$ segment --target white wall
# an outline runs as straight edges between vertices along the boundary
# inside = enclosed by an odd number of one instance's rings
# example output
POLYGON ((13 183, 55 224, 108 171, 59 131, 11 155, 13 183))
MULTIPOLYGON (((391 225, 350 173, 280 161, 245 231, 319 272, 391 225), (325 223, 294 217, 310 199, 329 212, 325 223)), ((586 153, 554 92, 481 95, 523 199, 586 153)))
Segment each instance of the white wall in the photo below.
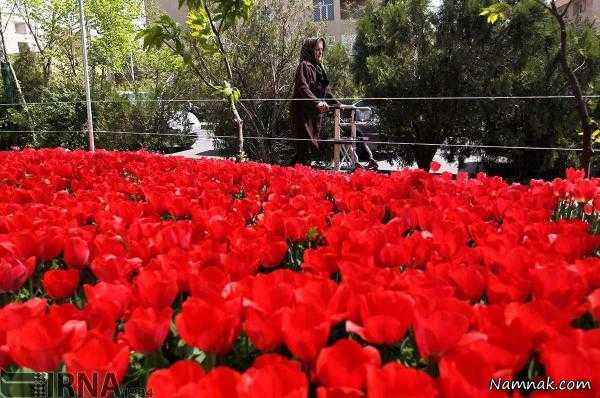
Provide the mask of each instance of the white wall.
POLYGON ((24 22, 23 18, 10 8, 2 7, 2 24, 1 29, 3 30, 7 54, 15 54, 19 53, 19 43, 27 43, 31 51, 37 52, 38 50, 32 35, 24 22), (17 32, 18 29, 21 32, 17 32))
MULTIPOLYGON (((596 27, 600 28, 600 0, 573 0, 567 16, 572 19, 575 18, 584 18, 593 22, 594 22, 596 27), (577 6, 582 6, 583 12, 580 14, 577 13, 577 6)), ((556 3, 559 9, 564 7, 570 0, 556 0, 556 3)))

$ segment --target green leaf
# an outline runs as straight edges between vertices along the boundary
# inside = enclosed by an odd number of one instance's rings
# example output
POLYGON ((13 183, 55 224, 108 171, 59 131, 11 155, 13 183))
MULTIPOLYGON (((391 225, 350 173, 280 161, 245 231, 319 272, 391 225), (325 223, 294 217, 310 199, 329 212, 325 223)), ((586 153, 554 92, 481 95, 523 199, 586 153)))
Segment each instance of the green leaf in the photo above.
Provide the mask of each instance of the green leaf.
POLYGON ((230 82, 226 81, 225 80, 223 86, 218 86, 216 92, 217 94, 226 99, 230 99, 234 101, 234 102, 238 102, 240 100, 241 96, 240 91, 236 88, 232 86, 231 86, 230 82))
POLYGON ((196 37, 208 34, 213 34, 210 25, 210 21, 208 15, 204 9, 188 11, 188 16, 186 22, 187 25, 190 29, 192 36, 196 37))
POLYGON ((160 351, 155 351, 144 355, 143 368, 147 371, 154 369, 160 368, 164 368, 169 366, 169 361, 164 357, 160 351))
POLYGON ((137 35, 137 39, 143 39, 143 46, 144 50, 156 49, 160 49, 166 42, 170 41, 181 42, 179 38, 181 31, 175 22, 170 17, 163 15, 156 21, 152 23, 142 30, 137 35))
POLYGON ((312 226, 307 232, 307 240, 312 241, 316 239, 319 235, 319 232, 317 228, 317 227, 312 226))
POLYGON ((490 24, 495 24, 499 20, 507 20, 507 15, 511 10, 511 6, 503 1, 498 2, 490 5, 490 6, 483 8, 479 15, 482 16, 487 17, 487 22, 490 24))
POLYGON ((241 96, 240 91, 236 88, 234 88, 232 92, 232 98, 234 102, 239 102, 241 96))

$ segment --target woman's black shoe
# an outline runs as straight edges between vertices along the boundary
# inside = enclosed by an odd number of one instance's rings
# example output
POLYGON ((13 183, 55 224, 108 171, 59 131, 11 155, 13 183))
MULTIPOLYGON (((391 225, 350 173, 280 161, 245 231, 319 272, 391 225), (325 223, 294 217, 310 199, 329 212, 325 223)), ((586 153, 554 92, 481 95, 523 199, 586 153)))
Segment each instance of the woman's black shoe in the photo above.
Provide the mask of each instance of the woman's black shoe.
POLYGON ((373 159, 371 157, 368 162, 367 169, 376 171, 378 170, 378 166, 377 162, 373 159))
POLYGON ((364 165, 363 167, 359 162, 354 162, 353 166, 349 169, 350 173, 352 173, 358 169, 365 169, 364 165))

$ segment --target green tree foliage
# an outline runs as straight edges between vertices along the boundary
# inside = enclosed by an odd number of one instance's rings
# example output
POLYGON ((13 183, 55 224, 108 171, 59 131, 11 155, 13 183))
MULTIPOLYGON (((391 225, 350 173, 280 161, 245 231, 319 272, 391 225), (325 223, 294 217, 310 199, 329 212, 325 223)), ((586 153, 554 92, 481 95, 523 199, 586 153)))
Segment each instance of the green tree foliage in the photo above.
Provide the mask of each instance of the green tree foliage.
MULTIPOLYGON (((552 19, 536 1, 522 1, 510 21, 491 25, 478 14, 491 2, 479 0, 443 1, 439 10, 432 10, 425 0, 392 0, 379 7, 372 4, 370 12, 359 21, 357 42, 355 46, 355 77, 366 86, 368 96, 423 97, 561 95, 565 93, 565 81, 560 75, 556 49, 558 38, 552 19)), ((422 100, 384 102, 380 104, 382 119, 382 132, 392 139, 434 143, 467 144, 471 143, 524 146, 562 146, 577 145, 574 130, 576 119, 571 102, 563 100, 498 100, 494 101, 422 100)), ((501 152, 488 150, 475 152, 487 157, 507 156, 517 177, 538 176, 553 172, 574 160, 563 153, 521 151, 501 152)), ((394 152, 405 163, 417 162, 420 167, 427 169, 437 147, 400 147, 394 152)), ((582 50, 573 55, 582 66, 577 73, 586 85, 598 78, 598 57, 592 52, 582 50)), ((588 48, 598 41, 598 35, 583 27, 570 32, 569 40, 579 49, 588 48)), ((475 151, 449 148, 444 152, 448 159, 463 159, 475 151)))
POLYGON ((140 32, 140 36, 144 41, 144 48, 149 50, 167 47, 195 72, 198 78, 217 95, 228 101, 235 122, 238 128, 239 151, 238 155, 241 160, 245 158, 243 147, 243 121, 240 116, 236 104, 240 98, 240 91, 233 84, 232 60, 228 46, 224 39, 224 35, 239 22, 246 21, 249 17, 253 4, 253 0, 179 0, 179 7, 187 6, 187 28, 181 28, 170 16, 163 15, 140 32), (210 62, 216 60, 222 66, 217 71, 224 70, 226 78, 221 81, 219 74, 215 74, 210 62))
MULTIPOLYGON (((568 13, 575 1, 571 0, 559 4, 554 0, 535 0, 535 5, 547 12, 552 18, 559 41, 556 51, 556 57, 566 83, 575 99, 575 110, 578 116, 582 131, 582 139, 581 166, 588 174, 591 170, 592 139, 600 133, 593 130, 598 127, 597 123, 591 116, 588 102, 584 96, 585 88, 576 73, 578 68, 573 65, 573 47, 583 55, 584 51, 590 55, 590 49, 594 48, 597 57, 598 41, 595 32, 588 21, 587 30, 581 33, 577 38, 582 37, 592 38, 591 46, 583 40, 583 44, 579 42, 572 43, 569 39, 569 30, 571 22, 568 18, 568 13)), ((480 15, 486 17, 488 22, 493 24, 500 20, 509 20, 520 13, 524 7, 528 8, 532 2, 514 1, 510 3, 500 0, 484 7, 480 15)), ((577 17, 575 22, 581 22, 581 18, 577 17)))
MULTIPOLYGON (((323 26, 319 26, 311 22, 313 2, 306 0, 256 0, 250 8, 240 8, 225 12, 234 3, 219 0, 195 3, 190 6, 186 27, 180 26, 169 17, 161 16, 141 34, 147 49, 166 46, 189 66, 203 85, 198 85, 199 90, 234 103, 244 124, 245 135, 253 138, 243 139, 243 152, 253 159, 273 163, 287 163, 291 158, 293 147, 289 142, 275 139, 290 137, 289 104, 285 101, 256 101, 257 98, 282 99, 291 97, 293 92, 294 74, 298 64, 301 44, 304 38, 322 33, 323 26), (216 31, 209 26, 211 18, 217 27, 216 31), (232 19, 234 14, 238 16, 236 22, 232 19), (227 13, 227 21, 221 19, 227 13)), ((239 151, 239 137, 234 134, 237 122, 223 101, 212 104, 198 104, 199 112, 212 126, 216 136, 232 138, 218 139, 214 142, 223 155, 230 156, 239 151)), ((326 62, 334 90, 337 95, 350 96, 357 94, 350 70, 351 58, 346 50, 336 45, 329 47, 326 62)), ((327 158, 332 155, 325 150, 327 158)))
MULTIPOLYGON (((234 27, 224 35, 224 40, 230 50, 233 82, 250 99, 262 98, 277 99, 291 98, 293 92, 294 76, 299 59, 301 45, 304 38, 318 34, 316 26, 307 22, 306 14, 310 12, 311 3, 301 0, 294 0, 283 3, 277 0, 258 0, 255 5, 247 21, 234 27)), ((253 159, 272 163, 285 163, 291 159, 293 148, 290 142, 271 139, 289 137, 289 103, 285 101, 268 101, 242 100, 239 105, 241 114, 245 121, 245 130, 247 135, 253 137, 263 137, 267 139, 247 139, 244 143, 245 152, 253 159)), ((233 136, 234 126, 223 103, 204 106, 208 121, 212 123, 217 136, 233 136)), ((222 139, 217 141, 217 146, 226 154, 233 154, 235 150, 235 139, 222 139)), ((211 63, 214 73, 218 73, 219 64, 211 63)))
MULTIPOLYGON (((45 74, 50 75, 53 66, 58 67, 63 74, 77 75, 79 66, 80 40, 79 11, 77 2, 69 0, 8 0, 8 5, 18 12, 23 18, 33 36, 45 64, 45 74)), ((88 0, 84 2, 87 34, 90 38, 90 59, 92 65, 101 65, 115 72, 121 71, 129 60, 131 52, 136 50, 138 45, 135 39, 136 27, 142 10, 143 2, 136 0, 88 0)))
POLYGON ((334 96, 341 98, 360 98, 364 93, 364 88, 355 81, 352 69, 352 51, 340 43, 328 44, 327 50, 324 56, 324 63, 327 68, 328 75, 334 96))
MULTIPOLYGON (((143 4, 137 0, 86 0, 87 30, 90 36, 90 62, 94 121, 96 133, 96 147, 107 149, 150 149, 163 152, 188 149, 194 139, 189 134, 189 125, 181 131, 173 128, 173 121, 184 116, 189 107, 181 102, 169 102, 180 95, 189 99, 189 77, 181 61, 164 50, 143 52, 135 38, 143 4)), ((0 147, 35 145, 42 146, 62 146, 72 148, 87 148, 85 128, 86 117, 78 10, 75 2, 59 0, 12 0, 13 5, 30 27, 39 46, 40 52, 22 52, 14 57, 14 67, 28 104, 29 117, 20 105, 0 107, 0 130, 12 132, 0 133, 0 147)))

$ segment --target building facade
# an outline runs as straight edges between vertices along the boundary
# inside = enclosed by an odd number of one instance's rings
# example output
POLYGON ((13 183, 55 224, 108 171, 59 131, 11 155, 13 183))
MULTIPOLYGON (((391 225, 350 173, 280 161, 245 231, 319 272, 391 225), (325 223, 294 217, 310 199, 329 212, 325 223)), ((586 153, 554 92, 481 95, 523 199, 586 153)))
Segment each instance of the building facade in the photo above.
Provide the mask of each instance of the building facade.
MULTIPOLYGON (((312 13, 307 14, 307 23, 311 20, 322 25, 324 34, 328 43, 339 42, 347 47, 351 47, 356 37, 356 19, 360 14, 364 8, 367 0, 306 0, 312 3, 312 13)), ((178 8, 178 2, 173 0, 145 0, 147 15, 155 15, 165 14, 170 16, 176 21, 182 24, 186 22, 187 11, 186 7, 178 8)))
POLYGON ((330 43, 331 41, 340 42, 343 46, 351 47, 356 37, 356 21, 363 11, 366 1, 338 0, 313 0, 313 10, 314 8, 313 20, 324 24, 330 43))
MULTIPOLYGON (((566 15, 569 19, 574 20, 578 19, 583 20, 587 20, 594 24, 594 26, 600 29, 600 0, 573 0, 573 1, 566 15)), ((570 0, 556 0, 556 3, 559 9, 563 9, 570 0)))
MULTIPOLYGON (((5 51, 10 55, 19 53, 27 49, 34 52, 39 51, 35 42, 34 36, 32 35, 26 22, 14 9, 7 7, 0 8, 2 25, 0 27, 3 31, 5 51)), ((0 41, 0 47, 2 44, 0 41)))

